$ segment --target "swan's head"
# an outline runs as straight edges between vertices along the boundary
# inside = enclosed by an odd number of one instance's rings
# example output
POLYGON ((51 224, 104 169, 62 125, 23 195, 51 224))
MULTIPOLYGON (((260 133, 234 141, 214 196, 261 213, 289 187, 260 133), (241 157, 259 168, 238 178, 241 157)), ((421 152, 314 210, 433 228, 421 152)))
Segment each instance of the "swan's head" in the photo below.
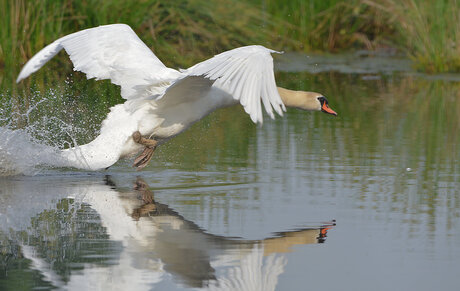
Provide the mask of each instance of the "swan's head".
POLYGON ((320 96, 317 96, 316 99, 319 103, 320 105, 320 109, 317 111, 322 111, 322 112, 336 116, 337 116, 337 113, 329 107, 328 101, 325 96, 324 96, 320 94, 320 96))
POLYGON ((329 107, 329 103, 325 96, 319 93, 315 92, 299 91, 295 91, 279 87, 278 86, 278 91, 283 102, 286 106, 311 111, 321 111, 325 113, 337 116, 337 113, 329 107))

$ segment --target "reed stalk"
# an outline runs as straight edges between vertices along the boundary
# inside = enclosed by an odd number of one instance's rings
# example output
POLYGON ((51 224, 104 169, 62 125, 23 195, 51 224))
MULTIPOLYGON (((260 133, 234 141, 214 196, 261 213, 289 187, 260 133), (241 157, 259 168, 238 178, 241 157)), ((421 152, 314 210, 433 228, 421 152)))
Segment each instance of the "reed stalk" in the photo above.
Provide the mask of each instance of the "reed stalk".
MULTIPOLYGON (((0 0, 0 68, 4 67, 8 76, 0 76, 0 85, 14 81, 12 77, 29 58, 47 44, 66 34, 87 28, 110 23, 125 23, 131 26, 154 52, 169 66, 185 67, 219 52, 239 46, 258 43, 275 49, 332 52, 362 49, 396 48, 413 58, 417 70, 431 73, 444 72, 460 72, 460 0, 454 0, 290 0, 286 1, 270 0, 219 0, 215 1, 199 0, 187 0, 164 1, 156 0, 134 1, 121 0, 53 1, 0 0)), ((55 62, 54 67, 63 63, 55 62)))

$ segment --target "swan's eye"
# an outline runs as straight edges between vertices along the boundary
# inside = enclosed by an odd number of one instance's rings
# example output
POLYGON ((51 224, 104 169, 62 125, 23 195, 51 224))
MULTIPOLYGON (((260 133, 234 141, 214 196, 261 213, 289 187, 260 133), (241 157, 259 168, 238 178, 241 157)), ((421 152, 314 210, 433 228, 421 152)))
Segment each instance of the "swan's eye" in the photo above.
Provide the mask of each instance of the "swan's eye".
POLYGON ((317 98, 321 105, 325 104, 323 103, 327 104, 328 104, 328 103, 327 99, 323 96, 321 96, 317 98))

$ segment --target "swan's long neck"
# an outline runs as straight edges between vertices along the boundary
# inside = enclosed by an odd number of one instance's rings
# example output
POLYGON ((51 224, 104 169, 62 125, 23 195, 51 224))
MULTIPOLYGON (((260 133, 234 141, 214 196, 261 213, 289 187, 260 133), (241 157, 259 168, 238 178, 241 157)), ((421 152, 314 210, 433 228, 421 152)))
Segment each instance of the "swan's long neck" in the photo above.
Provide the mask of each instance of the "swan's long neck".
POLYGON ((291 107, 305 110, 316 111, 321 111, 321 105, 317 98, 322 95, 321 94, 314 92, 301 91, 297 91, 286 89, 281 87, 277 87, 281 98, 286 107, 291 107))

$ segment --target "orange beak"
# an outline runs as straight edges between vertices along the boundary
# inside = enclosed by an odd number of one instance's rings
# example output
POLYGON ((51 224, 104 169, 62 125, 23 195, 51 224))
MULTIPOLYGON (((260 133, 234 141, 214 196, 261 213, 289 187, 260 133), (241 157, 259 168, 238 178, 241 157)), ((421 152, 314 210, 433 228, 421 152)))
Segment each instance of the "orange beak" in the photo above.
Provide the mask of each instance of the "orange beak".
POLYGON ((337 113, 330 108, 326 103, 325 101, 322 106, 322 110, 320 110, 326 113, 331 114, 333 114, 331 115, 337 116, 337 113))

